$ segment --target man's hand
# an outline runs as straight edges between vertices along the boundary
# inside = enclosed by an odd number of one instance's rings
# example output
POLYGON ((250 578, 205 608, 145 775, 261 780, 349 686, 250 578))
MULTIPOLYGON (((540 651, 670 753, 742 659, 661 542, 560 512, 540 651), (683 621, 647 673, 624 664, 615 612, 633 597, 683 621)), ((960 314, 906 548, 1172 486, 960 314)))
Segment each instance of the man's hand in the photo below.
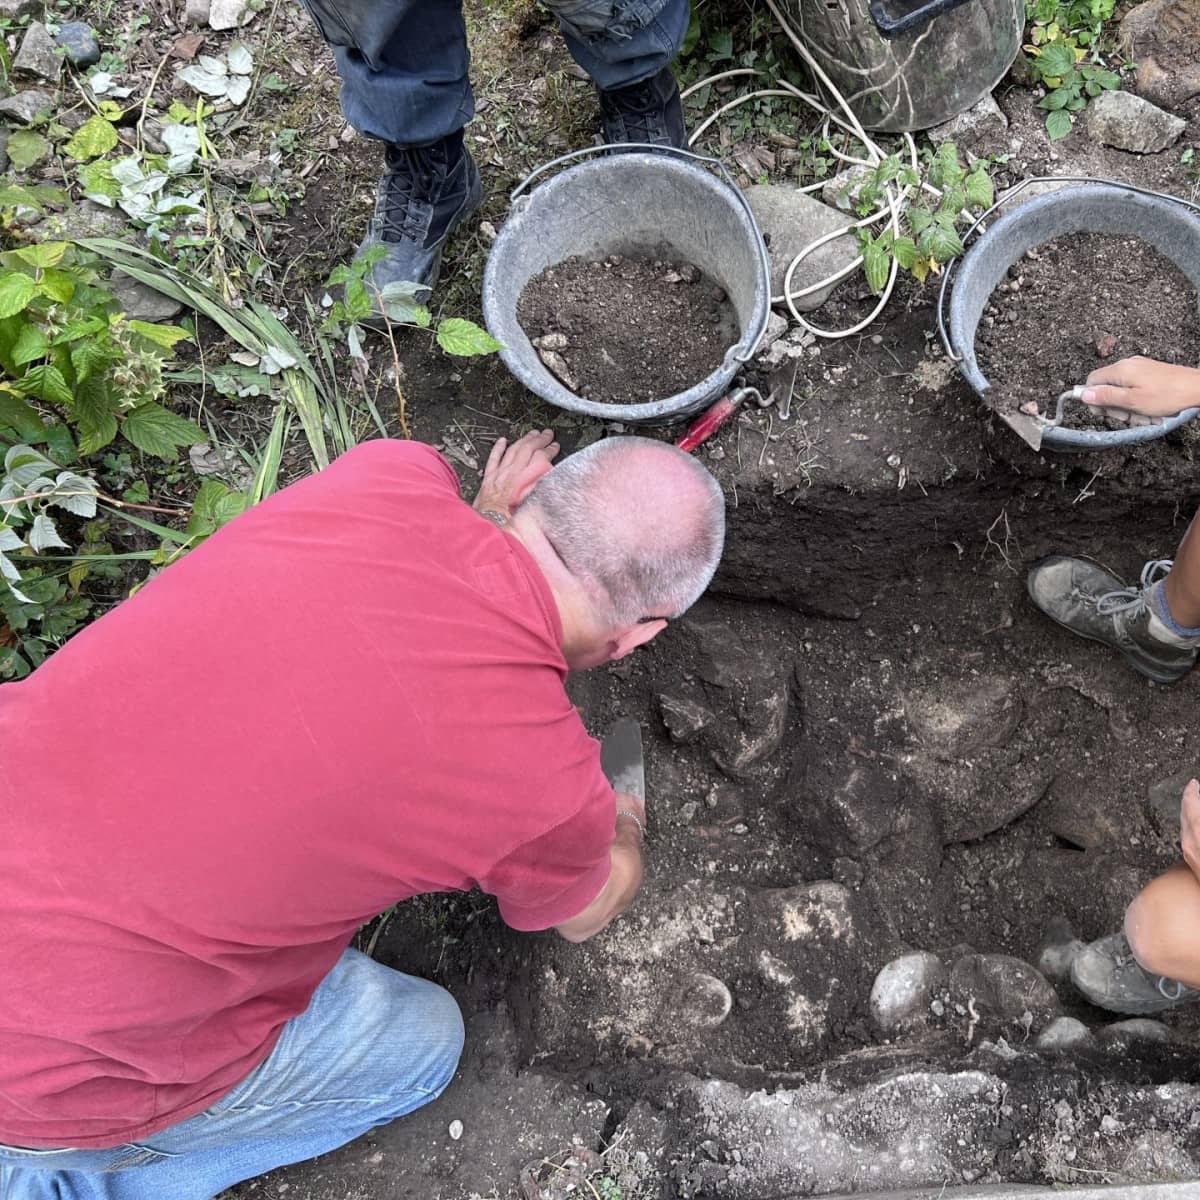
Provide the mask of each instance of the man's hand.
POLYGON ((1190 869, 1200 880, 1200 784, 1194 779, 1189 782, 1184 790, 1181 809, 1181 840, 1183 856, 1190 869))
POLYGON ((1200 370, 1191 367, 1167 364, 1139 356, 1124 359, 1095 371, 1088 377, 1082 400, 1087 405, 1104 409, 1107 415, 1132 425, 1157 424, 1165 417, 1173 416, 1189 408, 1200 406, 1200 370))
POLYGON ((510 445, 506 438, 499 439, 492 448, 485 467, 479 492, 472 505, 478 511, 489 510, 509 516, 519 506, 540 478, 550 470, 559 447, 551 430, 529 433, 510 445))

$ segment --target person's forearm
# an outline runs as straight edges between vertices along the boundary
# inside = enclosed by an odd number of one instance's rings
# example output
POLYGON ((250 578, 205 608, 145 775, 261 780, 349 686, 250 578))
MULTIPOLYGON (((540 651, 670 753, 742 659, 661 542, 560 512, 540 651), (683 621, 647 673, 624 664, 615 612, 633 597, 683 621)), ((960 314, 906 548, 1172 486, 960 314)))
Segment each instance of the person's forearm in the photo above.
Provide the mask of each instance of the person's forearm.
POLYGON ((608 879, 600 893, 587 908, 575 918, 558 926, 558 932, 569 941, 581 942, 597 934, 630 906, 640 889, 643 873, 640 832, 632 822, 619 821, 610 853, 610 871, 608 879))

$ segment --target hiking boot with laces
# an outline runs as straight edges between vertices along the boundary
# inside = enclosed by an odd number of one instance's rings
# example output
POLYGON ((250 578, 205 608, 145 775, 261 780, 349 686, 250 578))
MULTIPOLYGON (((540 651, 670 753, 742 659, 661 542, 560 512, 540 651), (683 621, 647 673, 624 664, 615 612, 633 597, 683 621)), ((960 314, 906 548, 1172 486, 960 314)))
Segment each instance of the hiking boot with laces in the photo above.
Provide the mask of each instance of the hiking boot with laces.
POLYGON ((403 281, 424 285, 413 299, 423 303, 437 282, 444 246, 452 230, 480 206, 482 195, 480 176, 459 132, 431 146, 416 148, 387 145, 385 152, 386 171, 378 186, 374 212, 357 255, 374 246, 384 246, 386 255, 373 265, 366 281, 377 307, 376 291, 390 283, 403 281))
POLYGON ((609 144, 640 143, 687 148, 687 138, 678 86, 670 68, 665 68, 650 79, 618 89, 599 91, 600 109, 604 140, 609 144))
POLYGON ((1090 560, 1056 555, 1043 559, 1032 567, 1027 580, 1027 590, 1035 605, 1049 617, 1080 636, 1105 643, 1118 650, 1135 669, 1156 683, 1169 683, 1184 677, 1196 663, 1200 640, 1175 635, 1155 613, 1150 596, 1151 589, 1170 572, 1171 560, 1153 560, 1145 564, 1139 585, 1131 586, 1090 560))
POLYGON ((1108 936, 1082 948, 1074 957, 1070 976, 1075 986, 1091 1003, 1113 1012, 1135 1015, 1156 1013, 1200 999, 1200 991, 1173 979, 1148 972, 1135 959, 1125 935, 1121 933, 1108 936))

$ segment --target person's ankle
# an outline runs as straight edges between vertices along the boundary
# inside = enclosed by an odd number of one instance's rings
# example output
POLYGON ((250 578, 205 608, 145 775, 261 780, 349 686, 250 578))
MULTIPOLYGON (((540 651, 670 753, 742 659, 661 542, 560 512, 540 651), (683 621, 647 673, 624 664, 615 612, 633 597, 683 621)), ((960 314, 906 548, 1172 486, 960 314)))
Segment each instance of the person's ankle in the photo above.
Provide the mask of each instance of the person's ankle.
POLYGON ((1151 626, 1156 634, 1166 634, 1163 640, 1174 641, 1182 640, 1200 645, 1200 627, 1184 625, 1175 618, 1169 605, 1166 584, 1166 579, 1161 579, 1150 588, 1148 599, 1152 619, 1151 626), (1161 631, 1153 628, 1155 620, 1162 627, 1161 631))

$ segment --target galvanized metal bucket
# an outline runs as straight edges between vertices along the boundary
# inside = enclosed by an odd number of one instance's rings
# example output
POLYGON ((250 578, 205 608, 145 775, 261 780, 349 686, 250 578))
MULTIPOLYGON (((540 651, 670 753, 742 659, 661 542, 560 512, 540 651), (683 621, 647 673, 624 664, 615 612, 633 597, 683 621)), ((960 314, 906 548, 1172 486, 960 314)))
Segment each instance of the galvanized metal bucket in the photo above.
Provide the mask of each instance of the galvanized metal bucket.
MULTIPOLYGON (((1173 262, 1200 292, 1200 207, 1179 198, 1116 182, 1074 178, 1049 177, 1025 180, 976 222, 967 238, 1002 204, 1007 203, 1026 187, 1034 183, 1076 184, 1030 199, 997 220, 970 247, 965 256, 947 266, 939 296, 938 321, 946 349, 971 387, 983 398, 991 385, 980 369, 974 351, 979 323, 992 292, 1027 250, 1066 234, 1090 232, 1140 238, 1173 262), (948 329, 946 319, 946 295, 950 292, 948 329)), ((1086 451, 1116 448, 1158 439, 1195 417, 1200 409, 1193 408, 1155 425, 1100 430, 1067 428, 1042 418, 1003 413, 1002 418, 1035 449, 1086 451)))
POLYGON ((564 156, 537 169, 512 194, 513 206, 488 258, 483 287, 483 312, 489 332, 502 343, 501 359, 517 379, 539 397, 561 408, 607 420, 631 423, 664 423, 699 411, 725 392, 756 349, 769 319, 769 265, 765 245, 749 204, 719 161, 668 148, 636 146, 614 153, 611 147, 597 147, 564 156), (597 257, 640 254, 683 259, 699 267, 723 287, 736 314, 740 337, 728 350, 719 369, 682 393, 637 404, 609 404, 573 394, 544 366, 517 318, 517 304, 527 282, 547 268, 574 256, 597 257), (605 151, 604 156, 577 163, 525 193, 531 181, 562 164, 605 151), (716 178, 708 168, 715 167, 724 178, 716 178))

